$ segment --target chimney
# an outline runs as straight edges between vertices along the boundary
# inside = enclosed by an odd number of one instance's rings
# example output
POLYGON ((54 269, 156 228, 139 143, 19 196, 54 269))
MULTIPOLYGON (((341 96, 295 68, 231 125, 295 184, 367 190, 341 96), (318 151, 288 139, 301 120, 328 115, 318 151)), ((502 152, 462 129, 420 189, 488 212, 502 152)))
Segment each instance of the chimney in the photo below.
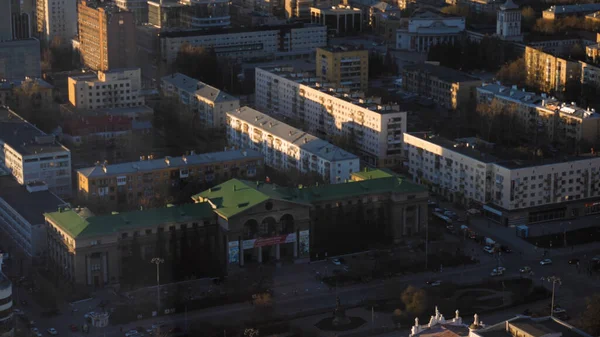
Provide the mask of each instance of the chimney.
POLYGON ((233 191, 235 192, 237 189, 235 183, 233 186, 233 191))

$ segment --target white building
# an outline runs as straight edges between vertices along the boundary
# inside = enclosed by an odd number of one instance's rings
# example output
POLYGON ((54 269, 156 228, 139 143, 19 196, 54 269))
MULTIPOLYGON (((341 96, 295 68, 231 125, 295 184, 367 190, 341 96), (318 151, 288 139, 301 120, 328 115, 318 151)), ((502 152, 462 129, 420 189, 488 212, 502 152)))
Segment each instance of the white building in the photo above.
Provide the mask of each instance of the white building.
POLYGON ((476 321, 470 328, 469 337, 521 337, 544 336, 548 337, 552 336, 561 337, 592 337, 592 336, 565 322, 560 320, 555 317, 543 317, 535 318, 527 316, 516 316, 516 317, 491 325, 485 325, 481 324, 476 321))
POLYGON ((521 33, 521 27, 522 15, 518 5, 517 5, 511 0, 507 0, 504 4, 500 6, 497 12, 496 35, 503 40, 520 41, 524 38, 521 33))
POLYGON ((174 74, 166 76, 161 79, 161 87, 164 94, 178 97, 180 102, 190 108, 192 112, 198 115, 201 122, 205 125, 212 128, 226 126, 225 113, 233 111, 240 107, 239 99, 216 88, 187 76, 180 73, 174 73, 174 74))
POLYGON ((600 158, 593 154, 561 160, 552 159, 536 162, 529 162, 517 160, 501 160, 487 153, 486 144, 473 140, 452 141, 423 133, 404 134, 404 141, 408 149, 408 163, 409 171, 415 181, 428 184, 435 190, 453 200, 467 204, 473 202, 484 205, 484 209, 489 217, 504 224, 525 224, 569 218, 600 212, 600 202, 596 206, 594 201, 600 201, 600 158))
POLYGON ((77 34, 77 15, 76 0, 37 0, 37 28, 41 38, 45 38, 47 42, 52 42, 54 38, 59 38, 62 44, 68 44, 77 34))
POLYGON ((447 17, 427 10, 414 13, 408 20, 408 25, 397 30, 396 45, 396 49, 421 52, 428 52, 431 46, 442 43, 454 43, 465 29, 465 17, 447 17))
POLYGON ((15 177, 19 184, 23 185, 32 183, 45 182, 51 191, 62 197, 67 197, 72 194, 71 167, 71 160, 70 151, 65 147, 57 142, 54 135, 48 135, 13 112, 0 107, 0 165, 5 168, 15 177))
POLYGON ((141 71, 139 68, 124 68, 122 69, 116 69, 104 72, 99 71, 97 75, 92 73, 69 77, 68 81, 69 97, 69 101, 74 107, 84 109, 97 109, 110 108, 133 107, 144 105, 145 100, 141 92, 142 88, 141 71))
POLYGON ((0 176, 0 208, 0 233, 11 240, 19 249, 30 257, 40 257, 46 250, 46 232, 44 224, 44 213, 56 210, 58 206, 65 204, 63 200, 48 190, 48 186, 43 183, 35 183, 22 186, 11 176, 8 175, 4 176, 0 176))
POLYGON ((340 183, 351 179, 351 173, 360 171, 360 162, 358 157, 327 142, 251 108, 243 107, 227 114, 227 132, 229 143, 234 146, 256 150, 265 155, 265 164, 279 170, 284 171, 295 169, 303 173, 316 172, 328 183, 340 183))
POLYGON ((361 159, 370 165, 381 166, 393 166, 401 163, 402 155, 402 135, 406 130, 407 123, 406 119, 407 113, 399 111, 399 106, 381 104, 381 100, 377 98, 363 98, 358 94, 353 94, 332 89, 326 89, 318 85, 314 74, 296 73, 292 69, 280 68, 275 68, 270 71, 265 69, 256 68, 255 85, 255 103, 258 109, 269 113, 296 120, 303 123, 306 131, 323 138, 338 137, 346 137, 352 140, 360 152, 361 159))
POLYGON ((168 64, 174 62, 182 45, 187 43, 193 46, 199 46, 214 49, 218 56, 234 57, 245 59, 259 57, 276 57, 288 55, 314 55, 315 49, 327 45, 327 30, 326 26, 294 24, 293 25, 271 26, 248 28, 237 28, 203 31, 173 31, 160 33, 159 39, 161 59, 168 64))

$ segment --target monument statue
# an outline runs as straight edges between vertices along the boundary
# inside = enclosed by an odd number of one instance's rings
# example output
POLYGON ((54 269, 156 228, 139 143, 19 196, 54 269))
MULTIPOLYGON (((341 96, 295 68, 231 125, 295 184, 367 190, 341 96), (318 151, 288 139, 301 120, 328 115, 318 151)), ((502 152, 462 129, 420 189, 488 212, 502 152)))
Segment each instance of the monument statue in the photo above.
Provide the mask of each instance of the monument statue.
POLYGON ((346 316, 345 311, 345 310, 341 305, 339 295, 336 299, 336 308, 334 309, 333 318, 332 324, 335 326, 342 326, 350 323, 352 321, 346 316))

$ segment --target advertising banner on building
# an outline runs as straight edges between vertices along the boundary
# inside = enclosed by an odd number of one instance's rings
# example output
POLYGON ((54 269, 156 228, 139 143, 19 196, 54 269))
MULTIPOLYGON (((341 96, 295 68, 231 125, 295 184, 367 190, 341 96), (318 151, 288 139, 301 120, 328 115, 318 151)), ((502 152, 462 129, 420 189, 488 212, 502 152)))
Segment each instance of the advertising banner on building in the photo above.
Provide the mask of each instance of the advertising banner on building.
POLYGON ((295 232, 290 234, 282 235, 271 237, 254 239, 250 240, 243 240, 243 249, 245 250, 260 247, 277 245, 278 244, 282 244, 296 242, 296 236, 295 232))
POLYGON ((239 242, 237 241, 230 241, 228 244, 228 253, 229 257, 228 257, 230 265, 231 264, 239 264, 239 242))
POLYGON ((309 230, 299 231, 299 247, 300 245, 299 253, 301 256, 308 255, 309 253, 309 242, 310 244, 309 235, 309 230))

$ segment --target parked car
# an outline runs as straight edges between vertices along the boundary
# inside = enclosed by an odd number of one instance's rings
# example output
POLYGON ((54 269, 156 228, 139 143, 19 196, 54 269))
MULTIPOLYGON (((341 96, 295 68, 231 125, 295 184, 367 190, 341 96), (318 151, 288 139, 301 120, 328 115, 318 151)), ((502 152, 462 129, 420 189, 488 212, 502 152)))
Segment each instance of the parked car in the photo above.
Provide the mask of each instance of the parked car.
POLYGON ((512 253, 512 250, 507 246, 502 245, 500 248, 503 253, 512 253))
POLYGON ((442 281, 440 280, 429 280, 431 281, 427 281, 427 285, 434 287, 439 286, 441 285, 442 281))
POLYGON ((47 328, 47 333, 51 335, 58 335, 58 333, 56 329, 54 328, 49 328, 48 330, 47 328))
POLYGON ((550 265, 552 264, 552 260, 550 259, 544 259, 540 261, 540 265, 544 266, 545 265, 550 265))
POLYGON ((503 271, 501 271, 497 269, 493 269, 491 273, 490 272, 490 276, 499 276, 503 275, 503 271))
POLYGON ((486 246, 482 249, 486 252, 490 254, 493 254, 494 252, 494 248, 490 246, 486 246))
POLYGON ((127 337, 132 337, 134 335, 138 334, 138 331, 136 330, 130 330, 126 332, 125 335, 127 337))
POLYGON ((506 270, 506 268, 501 266, 497 268, 497 270, 503 272, 503 274, 506 270))
POLYGON ((343 263, 338 259, 336 258, 331 260, 334 265, 340 266, 343 263))
POLYGON ((520 273, 527 273, 531 272, 531 268, 529 266, 525 266, 519 269, 520 273))

